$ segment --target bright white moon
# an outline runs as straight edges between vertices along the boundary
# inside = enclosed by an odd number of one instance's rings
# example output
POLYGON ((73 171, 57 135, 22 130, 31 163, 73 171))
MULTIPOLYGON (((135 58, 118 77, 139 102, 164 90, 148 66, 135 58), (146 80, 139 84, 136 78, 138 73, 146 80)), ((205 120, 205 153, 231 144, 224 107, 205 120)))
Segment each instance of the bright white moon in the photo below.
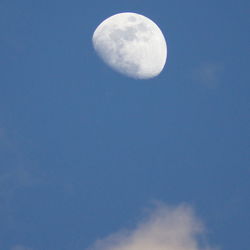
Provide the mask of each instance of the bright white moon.
POLYGON ((115 70, 130 77, 138 79, 145 79, 157 76, 163 70, 167 56, 167 45, 164 36, 158 26, 151 20, 145 16, 134 13, 128 13, 122 13, 111 16, 102 22, 96 29, 92 39, 94 48, 98 54, 103 60, 106 63, 115 70))

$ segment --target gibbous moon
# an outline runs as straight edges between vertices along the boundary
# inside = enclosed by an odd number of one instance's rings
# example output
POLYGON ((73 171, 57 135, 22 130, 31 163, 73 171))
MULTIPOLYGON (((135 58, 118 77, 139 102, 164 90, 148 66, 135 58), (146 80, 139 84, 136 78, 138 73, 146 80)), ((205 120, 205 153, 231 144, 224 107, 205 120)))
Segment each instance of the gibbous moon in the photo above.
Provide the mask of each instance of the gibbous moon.
POLYGON ((96 28, 92 39, 94 48, 103 61, 115 70, 130 77, 137 79, 146 79, 155 77, 163 70, 167 56, 167 45, 164 36, 158 26, 151 20, 143 15, 128 12, 114 15, 106 19, 96 28))

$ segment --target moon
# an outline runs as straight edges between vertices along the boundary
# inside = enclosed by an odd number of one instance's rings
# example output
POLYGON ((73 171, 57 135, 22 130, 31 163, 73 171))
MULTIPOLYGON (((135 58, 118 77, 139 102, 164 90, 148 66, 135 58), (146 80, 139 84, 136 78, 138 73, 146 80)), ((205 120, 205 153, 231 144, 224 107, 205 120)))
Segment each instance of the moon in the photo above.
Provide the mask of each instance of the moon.
POLYGON ((125 12, 114 15, 106 19, 98 26, 94 32, 92 39, 94 49, 104 62, 116 71, 133 78, 138 79, 147 79, 155 77, 160 74, 164 67, 167 57, 167 45, 163 34, 158 26, 150 19, 140 14, 129 12, 125 12))

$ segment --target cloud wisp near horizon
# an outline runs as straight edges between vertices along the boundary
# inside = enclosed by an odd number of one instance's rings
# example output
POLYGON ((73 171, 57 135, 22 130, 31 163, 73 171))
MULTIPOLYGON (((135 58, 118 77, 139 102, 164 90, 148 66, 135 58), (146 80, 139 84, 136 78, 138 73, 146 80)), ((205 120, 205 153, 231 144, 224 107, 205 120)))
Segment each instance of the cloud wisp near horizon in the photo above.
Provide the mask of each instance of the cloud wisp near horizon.
POLYGON ((175 207, 170 207, 164 204, 160 204, 141 222, 139 222, 135 228, 130 230, 122 230, 107 237, 106 238, 97 240, 88 250, 218 250, 218 248, 210 246, 204 241, 205 235, 205 229, 203 224, 199 218, 194 213, 193 209, 187 205, 182 205, 175 207))
POLYGON ((25 246, 20 245, 16 245, 12 247, 11 250, 31 250, 33 249, 25 246))

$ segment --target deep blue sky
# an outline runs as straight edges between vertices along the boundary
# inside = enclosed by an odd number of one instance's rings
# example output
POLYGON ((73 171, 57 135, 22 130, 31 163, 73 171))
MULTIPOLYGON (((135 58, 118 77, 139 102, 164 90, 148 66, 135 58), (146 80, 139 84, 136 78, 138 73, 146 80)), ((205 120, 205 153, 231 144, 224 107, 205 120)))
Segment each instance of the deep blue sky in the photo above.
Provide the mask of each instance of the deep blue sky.
POLYGON ((85 249, 97 239, 125 227, 129 227, 140 215, 142 210, 154 200, 159 200, 167 204, 176 205, 184 202, 190 204, 206 225, 209 241, 226 250, 248 250, 250 242, 249 200, 250 180, 250 124, 249 47, 249 1, 216 0, 204 1, 165 0, 89 1, 46 0, 42 1, 26 0, 0 0, 0 249, 9 250, 18 244, 36 250, 76 250, 85 249), (92 34, 101 21, 114 14, 128 11, 136 12, 145 15, 157 23, 166 37, 168 46, 168 57, 165 69, 157 78, 144 81, 130 79, 111 70, 96 56, 91 43, 92 34))

